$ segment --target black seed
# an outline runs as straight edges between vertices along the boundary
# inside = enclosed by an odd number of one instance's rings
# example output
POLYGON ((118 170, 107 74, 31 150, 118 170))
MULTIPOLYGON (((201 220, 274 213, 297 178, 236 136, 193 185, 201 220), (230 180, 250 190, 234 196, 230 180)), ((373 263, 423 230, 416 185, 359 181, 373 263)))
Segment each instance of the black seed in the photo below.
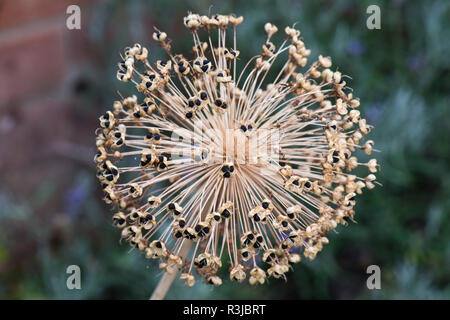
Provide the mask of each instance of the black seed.
POLYGON ((220 216, 216 215, 214 216, 214 220, 219 221, 220 220, 220 216))
POLYGON ((218 76, 219 77, 223 77, 223 74, 222 73, 218 73, 217 77, 218 76))
POLYGON ((198 107, 199 106, 201 105, 201 101, 198 99, 196 99, 195 103, 198 107))
POLYGON ((112 175, 108 175, 107 178, 108 181, 112 181, 114 179, 112 175))
POLYGON ((339 158, 337 157, 333 157, 333 163, 337 163, 339 160, 339 158))
POLYGON ((160 169, 165 169, 166 168, 166 164, 163 162, 162 161, 159 165, 160 169))
POLYGON ((297 186, 299 185, 299 181, 298 180, 294 180, 292 183, 297 186))
POLYGON ((243 125, 239 128, 244 132, 248 131, 247 130, 247 128, 243 125))
POLYGON ((216 101, 215 99, 215 105, 219 107, 221 106, 222 102, 222 101, 217 99, 216 101))
POLYGON ((189 101, 188 104, 188 106, 192 108, 193 106, 194 108, 194 102, 193 101, 189 101))
POLYGON ((168 205, 168 207, 170 210, 174 210, 175 208, 175 204, 171 203, 168 205))
POLYGON ((205 227, 204 229, 203 227, 203 231, 206 233, 204 234, 208 234, 210 230, 210 228, 209 227, 205 227))
POLYGON ((205 72, 208 70, 208 66, 206 65, 205 65, 201 67, 201 69, 204 73, 205 72))
POLYGON ((254 239, 254 235, 253 234, 249 234, 247 237, 247 239, 252 240, 254 239))
POLYGON ((135 112, 134 115, 136 118, 140 118, 141 116, 139 112, 135 112))
POLYGON ((231 172, 234 172, 234 167, 232 164, 229 168, 230 173, 231 172))
POLYGON ((184 228, 186 224, 187 223, 183 220, 180 220, 179 222, 179 226, 182 228, 184 228))
POLYGON ((104 117, 105 120, 109 120, 109 114, 107 113, 105 113, 103 117, 104 117))
POLYGON ((152 83, 148 81, 147 83, 146 81, 146 87, 149 88, 151 87, 152 83))
POLYGON ((226 109, 227 108, 227 104, 224 103, 221 107, 221 108, 226 109))
POLYGON ((261 220, 258 214, 255 214, 254 217, 253 217, 256 222, 259 222, 261 220))
POLYGON ((336 151, 334 151, 333 154, 334 157, 338 157, 339 153, 336 151))
POLYGON ((263 208, 266 209, 269 207, 269 203, 267 202, 263 202, 262 205, 263 208))
POLYGON ((203 63, 204 65, 209 63, 209 60, 203 60, 203 63))
POLYGON ((260 246, 261 245, 257 242, 255 243, 254 243, 253 247, 255 248, 259 248, 260 246))
POLYGON ((179 71, 180 73, 184 73, 186 70, 186 68, 184 67, 179 67, 179 71))
POLYGON ((146 158, 149 163, 152 159, 152 158, 151 154, 147 154, 146 157, 146 158))
POLYGON ((202 64, 198 61, 196 61, 195 64, 199 66, 202 64))
POLYGON ((118 170, 116 169, 112 169, 112 171, 111 171, 113 175, 117 175, 118 174, 118 170))
POLYGON ((120 145, 123 144, 123 140, 121 139, 117 141, 116 144, 116 145, 120 145))
POLYGON ((230 214, 229 210, 225 209, 224 211, 223 209, 222 216, 226 218, 227 218, 231 215, 230 214))
POLYGON ((183 65, 183 62, 179 62, 178 65, 180 67, 184 66, 183 65))
POLYGON ((200 96, 202 100, 206 100, 207 98, 207 94, 204 92, 203 91, 200 95, 200 96))
POLYGON ((286 244, 282 243, 281 248, 283 249, 287 249, 288 247, 286 244))
POLYGON ((121 137, 121 133, 120 132, 116 132, 115 135, 116 138, 120 138, 121 137))
POLYGON ((231 175, 230 172, 225 172, 223 176, 226 178, 230 178, 231 175))
POLYGON ((110 126, 110 122, 108 121, 105 122, 105 127, 109 127, 110 126))
POLYGON ((180 238, 182 235, 180 231, 178 231, 175 233, 175 237, 177 238, 180 238))
POLYGON ((287 218, 294 219, 294 214, 291 213, 286 215, 289 217, 287 218))
POLYGON ((311 186, 311 184, 308 180, 305 184, 306 189, 307 188, 310 188, 311 186))
POLYGON ((188 119, 192 118, 193 114, 192 112, 188 112, 187 111, 186 116, 188 119))
POLYGON ((160 241, 156 242, 155 246, 158 248, 162 248, 162 246, 160 242, 158 242, 160 241))
POLYGON ((263 237, 262 236, 258 236, 256 240, 260 243, 263 242, 263 237))
POLYGON ((242 253, 242 255, 244 258, 248 257, 248 252, 246 251, 242 253))
POLYGON ((195 231, 198 232, 201 230, 201 226, 200 225, 196 225, 198 226, 195 226, 195 231))
POLYGON ((224 166, 221 168, 222 172, 226 173, 224 172, 227 172, 229 170, 228 166, 224 166))
POLYGON ((283 221, 282 224, 283 227, 287 227, 288 225, 289 224, 285 221, 283 221))
POLYGON ((153 134, 150 132, 148 132, 146 136, 148 140, 149 139, 152 139, 153 138, 153 134))
POLYGON ((160 135, 156 133, 155 135, 154 133, 154 139, 156 140, 160 140, 160 135))

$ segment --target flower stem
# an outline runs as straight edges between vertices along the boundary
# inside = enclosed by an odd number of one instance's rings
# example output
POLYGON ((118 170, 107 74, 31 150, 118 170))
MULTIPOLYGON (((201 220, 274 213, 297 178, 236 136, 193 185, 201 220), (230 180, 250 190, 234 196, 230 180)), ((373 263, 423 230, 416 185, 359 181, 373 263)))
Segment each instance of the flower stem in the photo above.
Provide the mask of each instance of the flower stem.
MULTIPOLYGON (((150 300, 163 300, 168 291, 172 284, 177 274, 177 271, 172 274, 164 273, 163 277, 161 279, 152 294, 150 298, 150 300)), ((180 256, 185 257, 186 257, 192 245, 192 241, 184 241, 180 250, 180 256)))

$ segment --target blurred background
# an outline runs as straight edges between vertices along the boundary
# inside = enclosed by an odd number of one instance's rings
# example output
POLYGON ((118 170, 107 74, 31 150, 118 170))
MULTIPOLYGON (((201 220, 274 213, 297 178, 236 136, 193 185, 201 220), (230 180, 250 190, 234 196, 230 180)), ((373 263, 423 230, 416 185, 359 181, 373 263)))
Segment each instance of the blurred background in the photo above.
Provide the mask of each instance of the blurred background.
POLYGON ((370 135, 381 152, 374 155, 382 166, 377 178, 383 185, 365 193, 356 204, 357 222, 330 235, 330 242, 314 262, 304 261, 288 274, 288 282, 272 279, 269 284, 255 288, 226 281, 222 287, 212 288, 199 282, 191 290, 177 280, 166 298, 178 299, 450 299, 450 89, 450 1, 351 1, 276 1, 258 0, 236 1, 168 1, 0 0, 0 299, 147 299, 161 276, 158 266, 119 242, 120 233, 111 225, 111 209, 101 201, 102 194, 95 177, 93 157, 95 152, 94 135, 98 116, 111 107, 119 89, 123 95, 134 93, 133 87, 115 80, 116 64, 123 47, 139 42, 151 49, 156 45, 151 39, 154 25, 168 33, 176 52, 184 52, 191 49, 191 37, 183 25, 182 17, 190 10, 203 14, 218 13, 243 15, 245 20, 238 30, 238 44, 243 61, 259 52, 264 39, 264 23, 268 21, 278 25, 281 33, 285 26, 296 23, 307 46, 312 50, 311 61, 320 54, 333 57, 334 67, 353 78, 348 82, 361 101, 361 111, 375 128, 370 135), (80 265, 82 273, 82 290, 67 290, 66 285, 66 267, 73 264, 80 265), (66 25, 66 7, 75 3, 81 7, 81 30, 67 30, 66 25), (381 7, 381 30, 368 30, 366 7, 375 3, 381 7), (368 290, 366 268, 373 263, 381 267, 381 290, 368 290))

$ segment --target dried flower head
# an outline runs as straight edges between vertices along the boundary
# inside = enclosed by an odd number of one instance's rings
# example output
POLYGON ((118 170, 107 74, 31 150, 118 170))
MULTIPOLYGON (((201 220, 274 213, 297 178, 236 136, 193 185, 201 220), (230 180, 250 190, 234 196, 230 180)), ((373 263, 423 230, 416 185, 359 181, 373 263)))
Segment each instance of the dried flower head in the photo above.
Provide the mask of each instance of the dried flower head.
POLYGON ((249 272, 250 284, 263 284, 267 277, 284 278, 291 264, 300 262, 300 253, 312 260, 328 241, 326 233, 353 218, 356 195, 366 188, 373 189, 377 167, 376 159, 361 164, 353 153, 362 148, 367 155, 372 152, 374 141, 362 141, 371 128, 358 112, 359 102, 348 88, 341 73, 331 70, 331 58, 321 56, 306 69, 309 53, 300 37, 300 31, 290 27, 284 29, 285 39, 278 48, 271 40, 279 29, 269 22, 264 26, 267 36, 260 53, 245 64, 241 72, 237 72, 238 50, 236 44, 236 29, 244 18, 224 15, 205 16, 189 13, 183 20, 192 34, 194 43, 192 55, 173 54, 170 42, 166 33, 156 30, 152 36, 167 53, 169 59, 150 62, 150 51, 138 44, 125 49, 118 66, 117 79, 134 84, 141 97, 134 96, 115 101, 112 109, 100 117, 100 127, 97 132, 97 175, 103 187, 106 202, 116 209, 112 222, 122 230, 122 238, 150 258, 160 260, 160 267, 170 274, 182 270, 181 277, 189 287, 195 284, 193 270, 213 286, 223 283, 217 273, 226 259, 229 264, 229 275, 232 280, 243 281, 249 272), (366 166, 371 173, 364 178, 350 173, 359 166, 366 166), (180 253, 187 244, 194 244, 185 256, 180 253), (274 62, 281 57, 286 60, 277 69, 274 62), (231 28, 232 39, 226 38, 231 28), (206 35, 206 41, 202 41, 200 35, 206 35))

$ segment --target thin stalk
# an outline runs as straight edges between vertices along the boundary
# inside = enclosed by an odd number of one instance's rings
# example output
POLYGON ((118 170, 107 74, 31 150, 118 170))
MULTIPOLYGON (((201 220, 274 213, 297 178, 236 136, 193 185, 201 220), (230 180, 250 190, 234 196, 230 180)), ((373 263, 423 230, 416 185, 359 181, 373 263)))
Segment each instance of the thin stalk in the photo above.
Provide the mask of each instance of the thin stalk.
MULTIPOLYGON (((168 291, 172 284, 178 272, 174 272, 173 274, 164 273, 163 277, 161 279, 152 294, 150 298, 150 300, 163 300, 168 291)), ((184 242, 180 250, 179 255, 183 257, 186 257, 192 245, 192 241, 184 241, 184 242)))

